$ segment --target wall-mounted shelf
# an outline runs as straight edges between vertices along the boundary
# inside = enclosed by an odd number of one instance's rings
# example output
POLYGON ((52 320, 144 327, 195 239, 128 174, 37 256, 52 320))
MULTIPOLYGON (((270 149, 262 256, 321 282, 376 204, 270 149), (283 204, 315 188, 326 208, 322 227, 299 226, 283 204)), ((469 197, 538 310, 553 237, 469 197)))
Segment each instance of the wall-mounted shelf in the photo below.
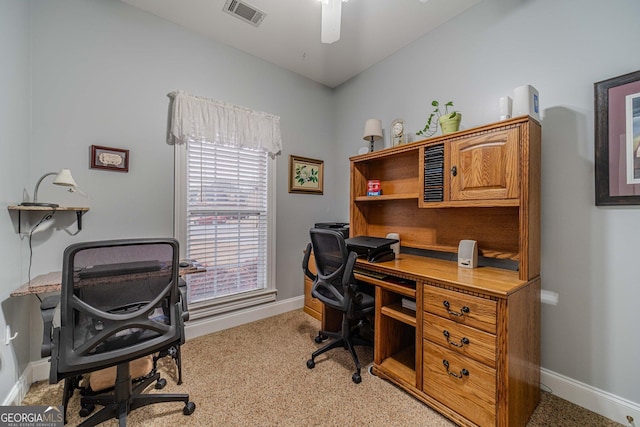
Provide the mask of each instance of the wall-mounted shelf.
POLYGON ((89 210, 89 207, 68 207, 60 206, 56 207, 42 206, 29 206, 13 205, 8 207, 9 211, 18 211, 18 232, 21 233, 21 211, 38 212, 44 212, 67 211, 75 211, 77 218, 78 230, 82 230, 82 215, 89 210))

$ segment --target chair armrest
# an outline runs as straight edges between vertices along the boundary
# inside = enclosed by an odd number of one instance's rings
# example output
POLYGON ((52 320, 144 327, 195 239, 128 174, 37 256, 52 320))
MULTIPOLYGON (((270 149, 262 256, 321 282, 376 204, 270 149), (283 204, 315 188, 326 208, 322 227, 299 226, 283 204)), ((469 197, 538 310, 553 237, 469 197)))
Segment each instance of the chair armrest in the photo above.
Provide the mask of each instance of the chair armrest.
POLYGON ((41 357, 46 357, 51 356, 52 347, 53 345, 52 341, 53 331, 53 319, 56 308, 60 300, 60 295, 53 295, 45 298, 41 303, 40 308, 44 326, 43 331, 43 340, 41 346, 41 357))
POLYGON ((311 243, 308 243, 305 251, 302 266, 305 276, 306 276, 313 281, 317 280, 316 279, 316 275, 314 275, 309 269, 309 265, 308 267, 311 251, 312 251, 312 247, 311 243))
POLYGON ((184 321, 188 321, 190 316, 189 315, 187 300, 187 287, 186 282, 183 278, 179 278, 178 283, 178 289, 180 293, 180 302, 182 306, 182 317, 184 321))
POLYGON ((355 284, 355 280, 353 272, 357 258, 357 253, 353 251, 349 253, 348 257, 343 274, 342 281, 342 286, 346 286, 350 284, 355 284))
POLYGON ((354 276, 353 271, 357 258, 357 253, 352 251, 349 254, 343 275, 342 282, 343 287, 345 290, 345 292, 349 292, 354 302, 361 303, 364 297, 358 286, 354 276))

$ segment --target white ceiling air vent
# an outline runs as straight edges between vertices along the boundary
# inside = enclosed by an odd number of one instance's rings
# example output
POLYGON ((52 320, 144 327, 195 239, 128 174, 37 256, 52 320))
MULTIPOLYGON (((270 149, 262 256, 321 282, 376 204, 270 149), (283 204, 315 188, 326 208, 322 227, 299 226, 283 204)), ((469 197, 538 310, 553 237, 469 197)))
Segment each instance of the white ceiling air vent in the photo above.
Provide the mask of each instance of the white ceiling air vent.
POLYGON ((266 15, 267 14, 250 5, 242 1, 234 0, 227 0, 223 8, 223 11, 232 15, 257 27, 263 20, 266 15))

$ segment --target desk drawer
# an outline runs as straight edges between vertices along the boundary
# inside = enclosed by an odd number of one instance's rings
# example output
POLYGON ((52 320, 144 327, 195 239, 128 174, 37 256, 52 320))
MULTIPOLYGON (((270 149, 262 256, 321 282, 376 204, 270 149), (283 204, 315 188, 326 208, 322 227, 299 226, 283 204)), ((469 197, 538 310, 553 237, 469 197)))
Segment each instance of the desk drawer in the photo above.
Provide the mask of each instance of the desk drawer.
POLYGON ((311 294, 313 283, 311 280, 305 277, 304 282, 305 291, 304 296, 304 300, 305 308, 312 312, 306 311, 311 315, 317 319, 322 320, 323 306, 322 302, 316 298, 312 297, 311 294))
POLYGON ((480 426, 494 426, 496 422, 496 370, 488 367, 469 358, 457 354, 427 340, 423 340, 423 359, 424 363, 423 378, 423 391, 433 398, 480 426), (447 362, 448 368, 443 362, 447 362))
POLYGON ((496 336, 480 330, 459 324, 453 321, 428 313, 424 313, 424 317, 423 338, 427 339, 446 348, 474 359, 495 368, 497 354, 496 350, 497 346, 497 340, 496 336))
POLYGON ((424 310, 447 319, 494 334, 496 334, 497 312, 497 305, 496 301, 433 286, 427 285, 424 288, 424 310))

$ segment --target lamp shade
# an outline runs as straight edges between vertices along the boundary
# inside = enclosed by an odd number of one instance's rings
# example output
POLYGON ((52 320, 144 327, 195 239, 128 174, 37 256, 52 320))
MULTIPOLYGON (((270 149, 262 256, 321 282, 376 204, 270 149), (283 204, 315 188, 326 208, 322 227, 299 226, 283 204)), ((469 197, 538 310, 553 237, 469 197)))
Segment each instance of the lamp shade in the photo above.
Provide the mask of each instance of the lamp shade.
POLYGON ((45 174, 38 180, 34 189, 33 198, 33 202, 24 202, 20 204, 23 206, 35 206, 55 208, 60 205, 53 203, 48 203, 38 202, 38 190, 41 183, 47 176, 51 176, 55 175, 54 179, 53 184, 70 187, 69 191, 73 191, 73 190, 77 185, 71 174, 69 169, 61 169, 59 173, 54 172, 50 172, 45 174))
POLYGON ((54 179, 53 184, 64 186, 68 186, 73 187, 78 186, 73 178, 69 169, 61 169, 61 170, 54 179))
POLYGON ((376 141, 382 139, 382 127, 381 120, 377 119, 368 119, 365 124, 363 139, 369 141, 376 141))

